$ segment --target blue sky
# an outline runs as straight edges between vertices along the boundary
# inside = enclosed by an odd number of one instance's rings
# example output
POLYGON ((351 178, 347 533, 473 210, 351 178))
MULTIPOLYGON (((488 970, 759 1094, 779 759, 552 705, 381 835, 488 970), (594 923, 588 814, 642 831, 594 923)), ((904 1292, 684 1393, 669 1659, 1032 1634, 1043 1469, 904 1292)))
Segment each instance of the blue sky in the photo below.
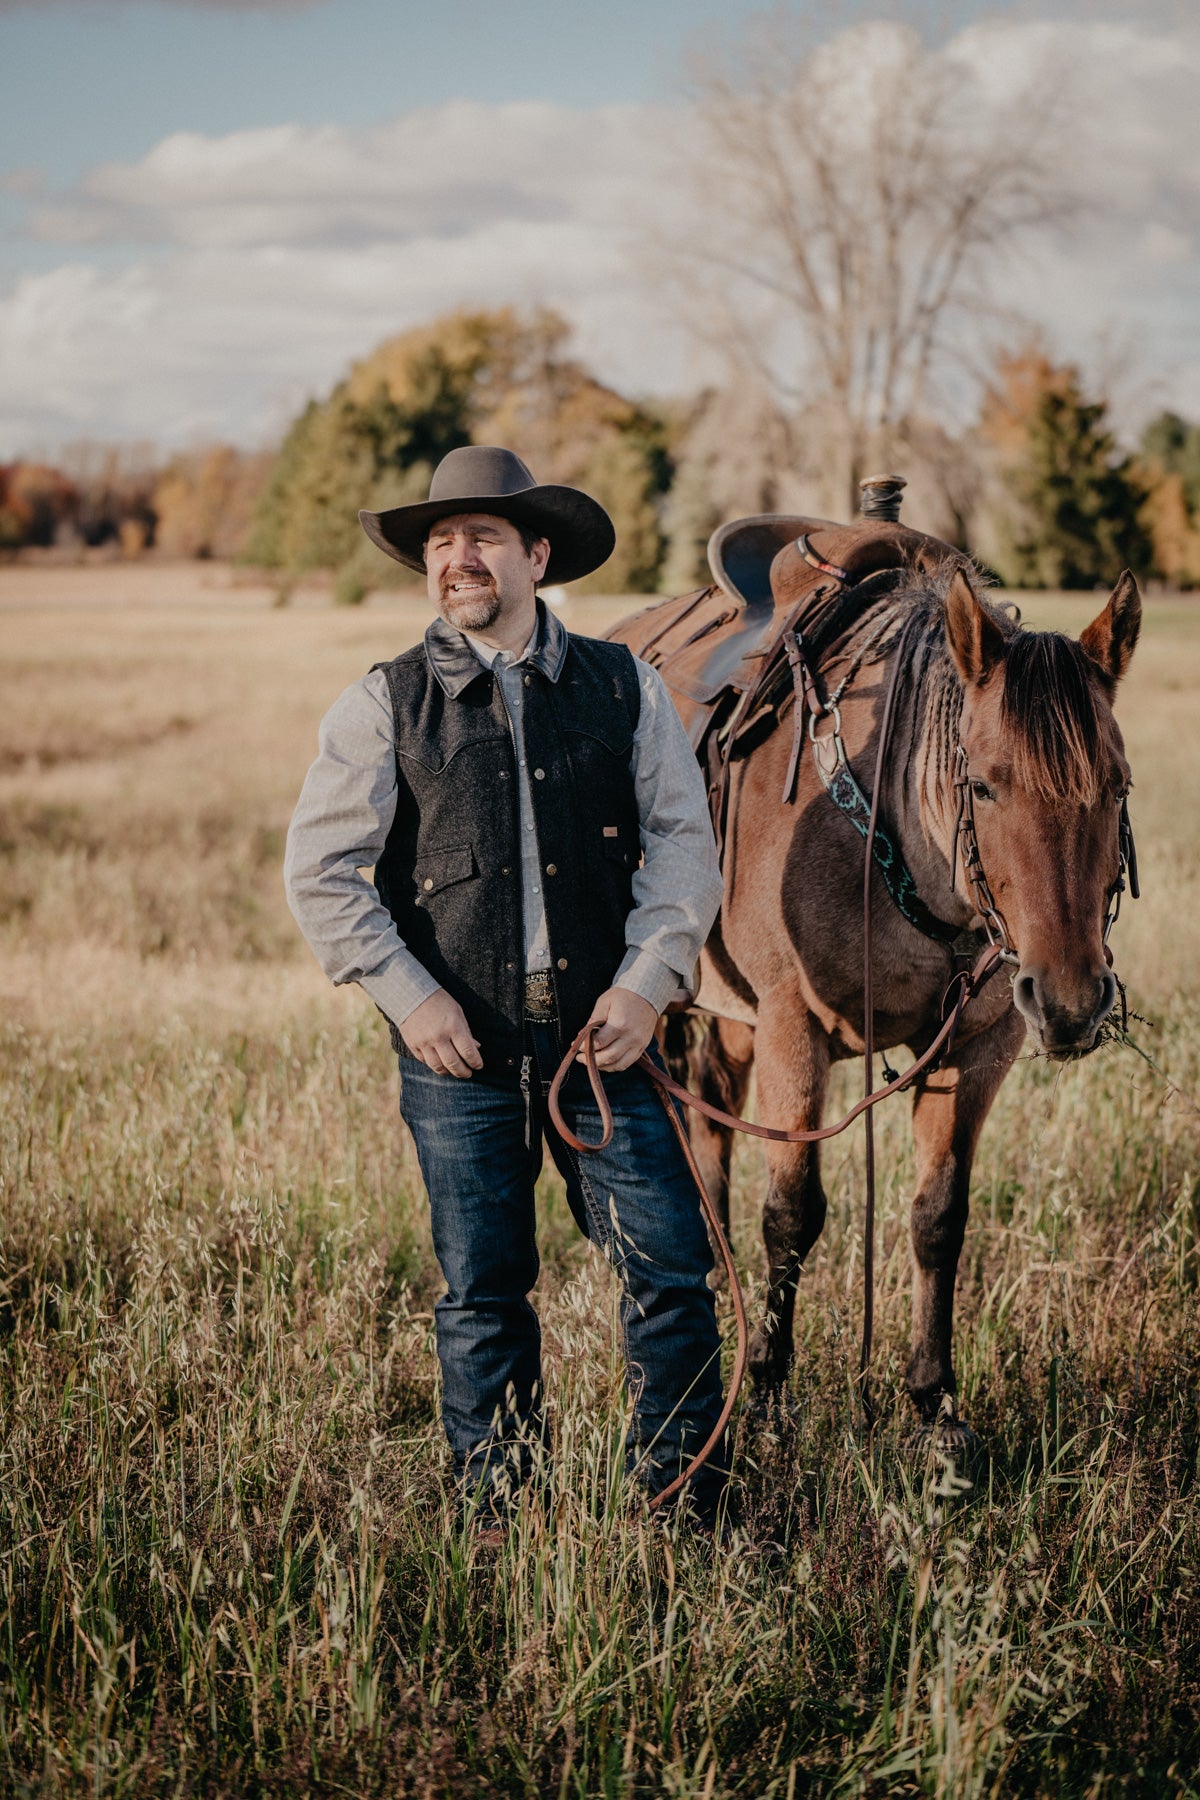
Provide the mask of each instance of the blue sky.
POLYGON ((316 4, 245 6, 139 0, 50 0, 16 6, 0 3, 0 169, 33 165, 57 181, 75 176, 100 159, 134 160, 169 132, 186 129, 217 134, 243 127, 291 122, 369 125, 415 107, 461 98, 485 101, 550 98, 565 106, 586 107, 613 101, 648 101, 670 90, 677 76, 680 46, 711 26, 727 28, 755 8, 752 0, 606 0, 604 4, 573 4, 571 0, 458 0, 317 0, 316 4))
MULTIPOLYGON (((577 325, 580 350, 614 383, 663 391, 699 379, 707 366, 630 263, 625 225, 655 204, 652 142, 681 121, 682 51, 743 29, 755 0, 609 0, 605 5, 493 0, 260 0, 0 0, 0 457, 86 435, 192 442, 215 436, 269 442, 302 398, 327 386, 380 337, 456 304, 551 301, 577 325)), ((1156 0, 1135 7, 1079 2, 985 4, 886 8, 1018 87, 1037 57, 1054 48, 1081 71, 1084 109, 1098 133, 1082 174, 1092 219, 1038 265, 1034 314, 1054 342, 1086 361, 1112 352, 1149 397, 1168 393, 1200 414, 1200 353, 1195 344, 1200 166, 1194 96, 1200 73, 1200 27, 1194 5, 1156 0)), ((793 0, 791 11, 830 36, 885 7, 793 0)))

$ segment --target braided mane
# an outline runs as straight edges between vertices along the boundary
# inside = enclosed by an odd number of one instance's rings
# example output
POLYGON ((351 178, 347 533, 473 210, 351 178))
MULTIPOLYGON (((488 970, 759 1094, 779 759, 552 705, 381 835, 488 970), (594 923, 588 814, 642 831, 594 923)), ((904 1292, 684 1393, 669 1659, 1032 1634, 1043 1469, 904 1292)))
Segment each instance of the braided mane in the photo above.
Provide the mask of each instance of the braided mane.
MULTIPOLYGON (((1104 734, 1098 687, 1089 657, 1075 640, 1059 632, 1026 630, 1015 605, 983 596, 981 602, 1005 639, 1002 718, 1015 784, 1048 803, 1095 805, 1101 790, 1104 734)), ((907 569, 882 572, 849 590, 824 636, 826 653, 852 655, 855 641, 878 620, 881 608, 898 606, 909 624, 907 684, 915 696, 924 728, 925 748, 939 783, 949 782, 960 729, 964 689, 946 640, 944 610, 946 592, 959 560, 950 557, 929 575, 907 569)), ((868 662, 887 656, 894 634, 890 633, 868 662)))

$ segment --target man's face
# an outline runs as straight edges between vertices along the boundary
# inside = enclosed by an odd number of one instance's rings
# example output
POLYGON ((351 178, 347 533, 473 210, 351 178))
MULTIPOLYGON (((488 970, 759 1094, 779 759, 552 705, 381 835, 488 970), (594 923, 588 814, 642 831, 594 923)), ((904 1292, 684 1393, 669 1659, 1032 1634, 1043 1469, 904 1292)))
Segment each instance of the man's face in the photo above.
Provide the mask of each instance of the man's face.
POLYGON ((460 630, 482 633, 503 617, 514 617, 532 605, 534 587, 545 571, 551 549, 546 539, 538 539, 527 553, 517 529, 509 520, 487 514, 462 514, 437 521, 431 529, 425 545, 428 594, 446 620, 460 630))

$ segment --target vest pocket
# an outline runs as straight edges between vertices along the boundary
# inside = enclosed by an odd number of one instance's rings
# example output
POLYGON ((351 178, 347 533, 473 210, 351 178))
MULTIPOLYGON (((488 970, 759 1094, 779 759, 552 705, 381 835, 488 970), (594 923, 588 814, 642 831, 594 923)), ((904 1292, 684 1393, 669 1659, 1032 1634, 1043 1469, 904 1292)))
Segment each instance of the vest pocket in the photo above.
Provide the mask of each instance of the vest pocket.
POLYGON ((414 865, 413 877, 418 899, 423 895, 431 895, 447 887, 472 877, 478 872, 472 845, 454 847, 426 851, 419 856, 414 865))

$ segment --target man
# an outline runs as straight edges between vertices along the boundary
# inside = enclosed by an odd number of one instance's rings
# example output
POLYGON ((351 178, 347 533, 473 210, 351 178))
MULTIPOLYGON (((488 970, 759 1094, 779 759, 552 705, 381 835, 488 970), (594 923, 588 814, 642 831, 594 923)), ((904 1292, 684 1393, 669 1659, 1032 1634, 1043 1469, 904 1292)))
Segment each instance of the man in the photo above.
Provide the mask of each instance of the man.
MULTIPOLYGON (((482 1495, 493 1533, 518 1482, 527 1477, 544 1434, 539 1323, 528 1298, 538 1274, 533 1194, 545 1139, 563 1176, 575 1220, 616 1271, 633 1414, 629 1467, 651 1493, 670 1483, 710 1434, 720 1411, 719 1345, 707 1276, 712 1260, 694 1189, 662 1106, 636 1062, 669 1000, 686 984, 720 903, 721 887, 700 771, 660 677, 621 645, 569 635, 535 594, 539 581, 570 582, 601 565, 615 543, 611 520, 594 500, 573 488, 539 485, 512 451, 472 446, 451 452, 434 472, 429 501, 359 518, 384 552, 424 574, 438 616, 419 645, 349 687, 327 714, 287 841, 288 901, 319 962, 335 982, 358 981, 388 1019, 401 1070, 401 1112, 413 1136, 429 1196, 434 1247, 448 1290, 435 1309, 444 1426, 466 1491, 482 1495), (566 1047, 589 1019, 616 1124, 610 1148, 588 1158, 572 1154, 547 1119, 546 1093, 566 1047)), ((600 1123, 582 1068, 563 1084, 563 1115, 576 1135, 594 1142, 600 1123)), ((690 1502, 707 1522, 714 1518, 723 1479, 719 1457, 691 1483, 690 1502)))

